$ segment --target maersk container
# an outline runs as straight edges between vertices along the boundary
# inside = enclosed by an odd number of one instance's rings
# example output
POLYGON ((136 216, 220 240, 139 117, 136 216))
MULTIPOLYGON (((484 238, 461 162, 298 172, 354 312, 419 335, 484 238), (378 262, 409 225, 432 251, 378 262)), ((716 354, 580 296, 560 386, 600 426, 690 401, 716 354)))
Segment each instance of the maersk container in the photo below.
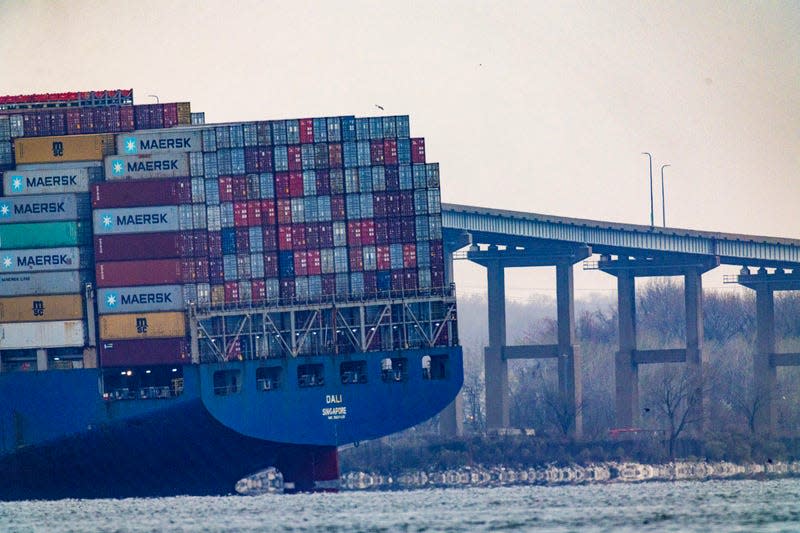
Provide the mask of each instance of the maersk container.
MULTIPOLYGON (((129 234, 95 236, 94 241, 95 260, 100 261, 109 261, 143 259, 188 258, 195 254, 195 245, 192 234, 177 232, 167 233, 129 234)), ((204 255, 208 247, 201 247, 198 253, 204 255)))
POLYGON ((201 133, 197 130, 164 129, 157 131, 135 131, 128 134, 117 136, 117 154, 136 155, 173 152, 179 151, 192 152, 199 152, 202 148, 201 133))
POLYGON ((156 312, 148 313, 110 314, 99 316, 99 334, 101 340, 113 340, 182 337, 186 335, 186 320, 184 312, 156 312))
POLYGON ((75 193, 89 192, 90 184, 101 177, 101 172, 91 172, 89 167, 73 167, 71 168, 20 169, 7 171, 3 175, 3 191, 5 196, 75 193))
POLYGON ((99 343, 100 366, 105 368, 112 367, 118 367, 127 368, 137 366, 176 364, 186 363, 191 360, 189 344, 183 336, 174 338, 140 339, 106 341, 99 343))
POLYGON ((71 294, 69 295, 31 295, 19 297, 10 297, 0 298, 0 323, 23 322, 60 321, 67 320, 81 320, 84 315, 83 297, 79 294, 71 294))
POLYGON ((91 268, 94 263, 92 247, 57 247, 53 248, 19 249, 9 250, 0 253, 0 272, 6 273, 21 272, 41 272, 86 269, 91 268))
POLYGON ((0 296, 12 296, 58 294, 72 294, 83 293, 86 283, 91 281, 91 275, 90 271, 69 270, 69 271, 34 273, 0 273, 0 296))
POLYGON ((0 338, 1 342, 0 350, 38 348, 82 347, 85 343, 85 326, 83 320, 69 320, 67 321, 35 322, 0 323, 0 338))
POLYGON ((157 260, 97 262, 95 266, 97 287, 116 287, 135 286, 179 284, 185 281, 192 281, 182 279, 182 260, 178 259, 155 259, 157 260))
POLYGON ((27 223, 19 224, 6 224, 0 225, 0 250, 43 248, 70 246, 79 246, 90 243, 91 234, 88 222, 74 221, 27 223))
POLYGON ((114 141, 114 135, 108 134, 98 135, 74 135, 51 137, 37 137, 17 139, 14 144, 16 160, 17 164, 43 163, 75 161, 93 161, 101 160, 106 156, 114 153, 115 146, 114 141))
MULTIPOLYGON (((181 230, 178 215, 178 206, 171 206, 158 206, 109 209, 100 209, 93 212, 94 235, 142 233, 168 232, 181 230)), ((191 222, 191 209, 190 205, 190 218, 191 222)))
POLYGON ((7 223, 37 222, 71 220, 81 220, 91 218, 91 209, 88 199, 85 195, 69 194, 50 194, 52 195, 18 196, 0 198, 0 224, 7 223))
POLYGON ((105 176, 108 181, 113 181, 129 179, 144 179, 165 178, 186 177, 190 176, 188 157, 187 153, 168 152, 156 154, 127 156, 123 155, 110 156, 105 158, 105 176))
POLYGON ((161 285, 157 286, 122 287, 101 289, 97 290, 97 301, 98 313, 103 314, 157 312, 179 310, 184 309, 183 289, 181 285, 161 285))
POLYGON ((91 200, 93 208, 113 208, 189 204, 193 201, 192 186, 189 179, 153 179, 155 180, 105 182, 92 185, 91 190, 91 200))

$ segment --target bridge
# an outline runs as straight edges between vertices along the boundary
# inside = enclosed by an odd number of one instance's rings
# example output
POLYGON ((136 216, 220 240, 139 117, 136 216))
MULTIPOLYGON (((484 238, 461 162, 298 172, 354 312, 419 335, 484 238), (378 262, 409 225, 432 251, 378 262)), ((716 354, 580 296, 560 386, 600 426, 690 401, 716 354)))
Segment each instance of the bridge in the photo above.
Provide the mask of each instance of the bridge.
MULTIPOLYGON (((619 347, 615 359, 615 414, 617 427, 639 427, 639 365, 684 362, 696 378, 702 381, 709 361, 703 350, 702 274, 722 264, 741 267, 737 276, 726 276, 725 282, 737 283, 756 291, 756 351, 753 355, 754 387, 758 391, 775 391, 778 366, 800 366, 800 353, 777 353, 774 322, 774 291, 800 289, 800 240, 606 222, 443 203, 442 219, 448 281, 453 281, 453 257, 465 258, 486 268, 487 280, 489 339, 484 352, 487 428, 500 429, 509 427, 508 361, 512 359, 556 358, 561 401, 573 414, 572 434, 580 438, 582 427, 581 353, 576 341, 573 277, 574 264, 584 261, 584 268, 600 270, 616 278, 619 325, 619 347), (548 266, 556 268, 557 343, 545 345, 506 345, 505 268, 548 266), (684 276, 686 321, 685 348, 641 351, 636 345, 635 278, 651 276, 684 276), (599 261, 586 261, 598 255, 599 261)), ((768 392, 757 414, 756 425, 759 432, 773 433, 776 425, 776 406, 768 392)), ((442 415, 442 431, 452 434, 461 433, 460 407, 457 400, 442 415)), ((706 398, 696 405, 692 418, 701 420, 708 404, 706 398)))

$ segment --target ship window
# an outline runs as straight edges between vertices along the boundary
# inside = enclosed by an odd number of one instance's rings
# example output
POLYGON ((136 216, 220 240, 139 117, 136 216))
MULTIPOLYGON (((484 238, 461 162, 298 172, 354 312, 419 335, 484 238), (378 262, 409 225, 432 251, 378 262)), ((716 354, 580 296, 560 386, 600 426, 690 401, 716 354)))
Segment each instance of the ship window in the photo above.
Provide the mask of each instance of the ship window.
POLYGON ((401 382, 407 379, 408 360, 405 358, 386 358, 381 361, 381 374, 383 382, 401 382))
POLYGON ((215 395, 226 395, 238 393, 241 389, 241 374, 240 370, 222 370, 214 372, 213 381, 214 391, 215 395))
POLYGON ((256 369, 256 380, 257 390, 264 392, 275 390, 279 388, 281 384, 281 375, 282 371, 281 367, 260 367, 256 369))
POLYGON ((444 380, 447 376, 447 367, 448 359, 447 355, 424 355, 422 358, 422 366, 423 378, 427 380, 444 380))
POLYGON ((340 364, 340 376, 342 384, 362 384, 367 382, 367 366, 366 361, 347 361, 340 364))
POLYGON ((303 388, 308 387, 324 386, 324 379, 323 364, 305 364, 298 366, 298 385, 303 388))

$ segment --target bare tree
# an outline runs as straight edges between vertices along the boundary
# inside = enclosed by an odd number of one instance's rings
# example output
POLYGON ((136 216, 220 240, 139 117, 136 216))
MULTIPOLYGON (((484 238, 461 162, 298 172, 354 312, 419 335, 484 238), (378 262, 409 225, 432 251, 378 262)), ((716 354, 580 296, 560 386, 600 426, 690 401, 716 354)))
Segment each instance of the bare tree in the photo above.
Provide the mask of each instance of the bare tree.
POLYGON ((545 416, 550 425, 556 428, 561 437, 567 438, 571 436, 575 427, 576 418, 583 410, 584 406, 583 402, 577 405, 564 396, 553 386, 545 388, 543 400, 546 410, 545 416))
POLYGON ((476 371, 466 375, 462 389, 462 393, 464 401, 464 409, 467 420, 467 426, 473 431, 480 433, 486 431, 485 407, 482 401, 482 397, 484 389, 484 382, 480 375, 476 371))

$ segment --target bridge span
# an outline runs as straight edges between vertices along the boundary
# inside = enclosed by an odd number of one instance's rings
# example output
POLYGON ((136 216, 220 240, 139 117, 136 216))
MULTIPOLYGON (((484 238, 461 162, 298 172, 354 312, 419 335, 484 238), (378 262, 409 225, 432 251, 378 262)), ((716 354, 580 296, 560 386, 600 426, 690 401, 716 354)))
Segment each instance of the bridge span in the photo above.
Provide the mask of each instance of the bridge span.
MULTIPOLYGON (((582 431, 581 353, 576 341, 573 278, 574 264, 584 261, 584 268, 596 269, 616 277, 619 324, 619 348, 615 358, 615 414, 617 427, 639 427, 639 367, 644 364, 686 363, 697 380, 703 381, 709 360, 703 350, 702 274, 722 264, 741 266, 738 276, 726 277, 726 282, 737 283, 756 291, 756 351, 753 355, 754 390, 765 393, 755 422, 759 432, 774 432, 777 414, 772 398, 779 366, 800 365, 800 353, 776 353, 774 318, 774 291, 800 289, 800 240, 606 222, 452 204, 442 204, 442 220, 448 280, 453 281, 452 261, 455 253, 487 268, 489 344, 484 351, 487 426, 491 429, 509 428, 508 359, 552 358, 557 360, 560 397, 565 407, 573 412, 572 434, 579 438, 582 431), (556 267, 557 343, 550 345, 506 345, 505 268, 551 266, 556 267), (680 349, 638 350, 636 340, 635 278, 651 276, 684 276, 686 324, 685 347, 680 349), (585 261, 597 255, 598 261, 585 261)), ((456 401, 442 416, 442 430, 455 435, 461 431, 460 407, 456 401)), ((702 420, 708 407, 706 398, 698 404, 692 418, 702 420)))

